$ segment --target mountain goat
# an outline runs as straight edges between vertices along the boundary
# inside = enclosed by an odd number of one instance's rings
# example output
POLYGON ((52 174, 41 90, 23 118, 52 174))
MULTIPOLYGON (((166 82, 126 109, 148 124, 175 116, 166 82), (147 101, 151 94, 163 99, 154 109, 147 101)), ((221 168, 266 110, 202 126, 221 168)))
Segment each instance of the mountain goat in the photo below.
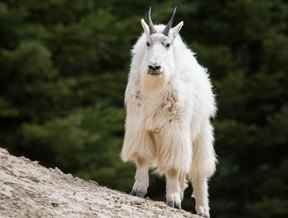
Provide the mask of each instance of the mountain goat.
POLYGON ((142 18, 141 22, 144 32, 133 47, 131 68, 125 94, 126 115, 125 134, 121 155, 122 160, 135 162, 136 166, 135 182, 131 194, 142 197, 146 195, 149 182, 149 168, 154 167, 158 173, 166 175, 166 201, 168 205, 177 208, 181 208, 181 202, 186 186, 186 179, 191 181, 195 198, 197 214, 209 218, 208 187, 207 181, 215 171, 216 156, 213 146, 214 139, 212 126, 210 120, 216 114, 216 105, 209 77, 206 70, 196 60, 192 51, 188 49, 180 37, 179 32, 183 25, 183 21, 172 27, 176 9, 175 7, 167 25, 154 25, 151 19, 151 7, 148 12, 148 25, 142 18))

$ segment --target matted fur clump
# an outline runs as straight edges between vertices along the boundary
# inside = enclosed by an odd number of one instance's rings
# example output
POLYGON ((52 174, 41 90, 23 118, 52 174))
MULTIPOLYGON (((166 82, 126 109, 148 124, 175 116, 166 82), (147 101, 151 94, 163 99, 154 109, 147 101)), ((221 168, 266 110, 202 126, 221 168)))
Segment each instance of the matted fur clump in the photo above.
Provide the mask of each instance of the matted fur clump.
POLYGON ((207 181, 213 174, 215 170, 216 158, 213 146, 214 136, 210 118, 216 114, 216 104, 207 70, 200 65, 195 58, 194 54, 185 44, 180 37, 179 32, 183 25, 183 21, 172 28, 172 24, 176 10, 174 10, 170 20, 167 25, 153 25, 151 18, 151 8, 148 14, 149 24, 142 19, 141 21, 144 31, 132 49, 132 59, 127 87, 125 94, 126 115, 125 136, 121 154, 121 158, 125 161, 133 161, 136 165, 135 182, 131 193, 138 196, 145 196, 149 183, 148 169, 152 167, 158 172, 166 176, 166 200, 169 205, 175 207, 181 207, 181 202, 186 185, 186 179, 191 181, 196 202, 196 210, 199 215, 209 218, 208 187, 207 181))

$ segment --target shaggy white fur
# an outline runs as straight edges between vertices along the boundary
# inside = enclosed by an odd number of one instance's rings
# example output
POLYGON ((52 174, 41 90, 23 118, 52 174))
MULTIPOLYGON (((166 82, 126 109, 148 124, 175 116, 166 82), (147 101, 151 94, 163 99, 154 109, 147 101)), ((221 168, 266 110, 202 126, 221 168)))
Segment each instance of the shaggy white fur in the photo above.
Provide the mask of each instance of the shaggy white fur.
POLYGON ((126 114, 125 136, 121 154, 122 161, 132 161, 136 163, 136 171, 135 182, 132 192, 137 195, 142 196, 146 194, 149 183, 148 173, 149 167, 154 167, 160 174, 165 174, 167 182, 166 191, 167 203, 172 206, 181 207, 181 200, 186 186, 185 182, 188 177, 193 184, 193 191, 196 201, 196 213, 209 218, 208 191, 207 179, 215 172, 216 157, 213 146, 214 136, 210 118, 216 114, 216 105, 207 70, 200 65, 195 58, 194 54, 185 44, 178 33, 183 25, 183 21, 171 29, 168 37, 161 33, 165 25, 155 25, 156 33, 150 34, 147 24, 142 20, 144 32, 133 47, 132 54, 132 61, 125 96, 126 114), (148 66, 152 63, 158 63, 161 67, 161 75, 150 75, 148 66))

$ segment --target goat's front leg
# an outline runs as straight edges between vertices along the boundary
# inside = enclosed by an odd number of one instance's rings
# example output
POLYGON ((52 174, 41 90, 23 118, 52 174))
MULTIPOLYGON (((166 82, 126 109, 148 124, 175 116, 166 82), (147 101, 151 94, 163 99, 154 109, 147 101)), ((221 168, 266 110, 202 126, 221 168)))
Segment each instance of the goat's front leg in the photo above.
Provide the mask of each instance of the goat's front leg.
POLYGON ((168 205, 177 208, 181 208, 181 198, 183 197, 185 188, 185 177, 190 168, 191 164, 192 156, 192 149, 190 137, 190 133, 188 125, 182 124, 177 122, 173 124, 162 133, 161 137, 163 146, 161 148, 163 149, 158 152, 161 152, 160 164, 165 168, 166 182, 166 200, 168 205))
POLYGON ((135 182, 132 189, 131 194, 135 196, 141 197, 145 197, 146 193, 147 195, 147 191, 149 184, 149 166, 147 162, 147 161, 142 158, 138 157, 135 162, 136 163, 136 167, 135 182))
POLYGON ((169 206, 176 208, 181 208, 181 187, 179 181, 179 175, 178 171, 174 169, 171 169, 166 172, 166 201, 169 206))

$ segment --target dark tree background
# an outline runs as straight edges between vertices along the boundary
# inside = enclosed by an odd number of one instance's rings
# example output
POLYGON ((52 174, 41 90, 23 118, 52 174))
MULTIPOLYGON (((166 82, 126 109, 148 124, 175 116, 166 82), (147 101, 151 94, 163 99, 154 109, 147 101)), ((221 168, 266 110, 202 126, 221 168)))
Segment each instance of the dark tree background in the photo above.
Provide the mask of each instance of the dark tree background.
MULTIPOLYGON (((133 165, 120 162, 119 153, 122 145, 124 120, 123 97, 130 60, 130 49, 142 30, 139 20, 144 14, 151 2, 143 0, 107 0, 103 1, 91 0, 1 0, 0 8, 0 144, 14 154, 27 156, 40 161, 47 166, 57 166, 63 170, 85 178, 95 179, 101 184, 127 192, 132 185, 134 170, 133 165)), ((177 21, 184 20, 182 35, 186 42, 197 54, 199 62, 209 69, 215 88, 219 109, 218 116, 214 121, 216 129, 216 150, 219 158, 218 171, 211 181, 210 192, 213 217, 224 218, 288 218, 288 91, 288 2, 283 0, 223 0, 163 1, 159 0, 152 3, 154 21, 165 22, 174 3, 178 4, 177 21)), ((150 196, 155 200, 164 196, 164 181, 153 176, 151 180, 150 196)), ((187 192, 184 208, 191 210, 192 204, 187 192)))

